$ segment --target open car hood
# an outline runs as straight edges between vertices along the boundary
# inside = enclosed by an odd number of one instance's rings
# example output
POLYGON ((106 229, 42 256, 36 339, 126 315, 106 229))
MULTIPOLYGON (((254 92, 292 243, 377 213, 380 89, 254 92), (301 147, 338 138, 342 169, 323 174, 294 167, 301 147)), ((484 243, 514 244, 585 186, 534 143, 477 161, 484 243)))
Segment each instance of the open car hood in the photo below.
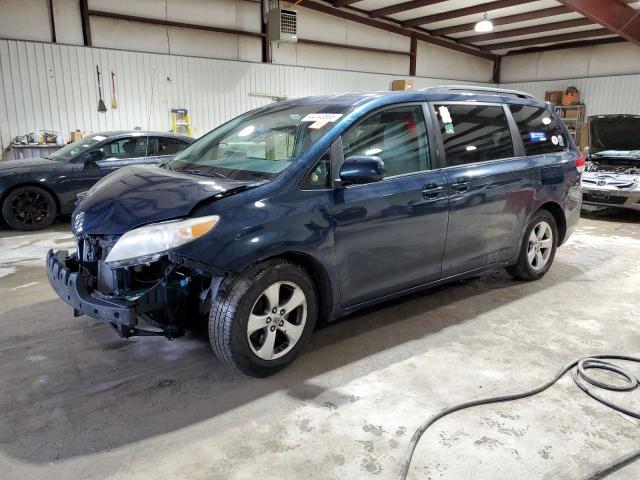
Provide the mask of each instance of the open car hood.
POLYGON ((605 115, 589 117, 589 153, 592 154, 609 150, 625 152, 636 151, 640 150, 640 115, 628 115, 620 114, 618 115, 605 115))
POLYGON ((72 223, 75 234, 122 234, 131 229, 146 224, 179 218, 189 215, 196 206, 205 200, 223 196, 259 183, 246 181, 240 181, 186 174, 154 166, 128 166, 120 169, 101 180, 87 193, 74 212, 72 223))

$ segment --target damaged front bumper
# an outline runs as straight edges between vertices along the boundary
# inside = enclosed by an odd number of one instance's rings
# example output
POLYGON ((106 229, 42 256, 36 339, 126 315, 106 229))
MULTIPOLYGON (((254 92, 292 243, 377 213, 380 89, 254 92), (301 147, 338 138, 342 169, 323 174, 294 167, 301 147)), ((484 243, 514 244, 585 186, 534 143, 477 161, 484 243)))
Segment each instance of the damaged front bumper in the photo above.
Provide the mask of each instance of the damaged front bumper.
POLYGON ((92 291, 88 285, 88 281, 75 254, 71 255, 65 250, 54 253, 51 249, 47 255, 46 263, 49 282, 58 296, 73 308, 75 316, 87 315, 102 321, 112 326, 121 337, 144 336, 158 335, 173 339, 183 335, 184 331, 181 327, 174 325, 159 325, 154 323, 147 314, 151 312, 161 310, 166 307, 166 291, 163 282, 158 283, 138 296, 134 300, 104 295, 96 291, 92 291), (160 330, 149 330, 138 328, 140 318, 151 324, 160 330))

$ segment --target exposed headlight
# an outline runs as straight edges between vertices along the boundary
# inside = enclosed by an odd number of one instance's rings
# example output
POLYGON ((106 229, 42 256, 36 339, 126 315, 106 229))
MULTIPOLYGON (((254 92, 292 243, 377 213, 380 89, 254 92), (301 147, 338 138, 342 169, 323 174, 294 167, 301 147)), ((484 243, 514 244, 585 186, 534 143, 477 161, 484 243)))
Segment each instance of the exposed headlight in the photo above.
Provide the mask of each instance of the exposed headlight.
POLYGON ((109 253, 105 261, 111 267, 117 267, 141 264, 155 261, 166 252, 203 236, 213 229, 219 220, 219 216, 214 215, 159 223, 143 226, 126 232, 116 243, 109 253))

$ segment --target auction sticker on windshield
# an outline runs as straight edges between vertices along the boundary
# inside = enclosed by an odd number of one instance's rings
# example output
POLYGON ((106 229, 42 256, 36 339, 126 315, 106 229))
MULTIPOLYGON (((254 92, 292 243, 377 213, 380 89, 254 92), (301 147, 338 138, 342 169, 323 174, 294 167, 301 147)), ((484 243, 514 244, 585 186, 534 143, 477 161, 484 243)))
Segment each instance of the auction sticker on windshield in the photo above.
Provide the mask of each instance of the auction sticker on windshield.
POLYGON ((313 113, 309 114, 302 119, 303 122, 316 122, 321 121, 330 122, 334 122, 340 118, 343 114, 321 113, 313 113))

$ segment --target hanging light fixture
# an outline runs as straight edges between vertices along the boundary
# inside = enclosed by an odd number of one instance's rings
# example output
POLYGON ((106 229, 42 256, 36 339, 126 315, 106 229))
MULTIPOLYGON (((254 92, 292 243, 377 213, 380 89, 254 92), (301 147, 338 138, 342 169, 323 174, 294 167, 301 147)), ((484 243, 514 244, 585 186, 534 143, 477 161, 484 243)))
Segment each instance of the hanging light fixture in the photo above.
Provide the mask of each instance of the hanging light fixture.
POLYGON ((487 13, 485 12, 482 20, 476 23, 474 30, 477 32, 486 33, 484 32, 489 32, 493 31, 493 25, 492 21, 488 19, 487 13))

